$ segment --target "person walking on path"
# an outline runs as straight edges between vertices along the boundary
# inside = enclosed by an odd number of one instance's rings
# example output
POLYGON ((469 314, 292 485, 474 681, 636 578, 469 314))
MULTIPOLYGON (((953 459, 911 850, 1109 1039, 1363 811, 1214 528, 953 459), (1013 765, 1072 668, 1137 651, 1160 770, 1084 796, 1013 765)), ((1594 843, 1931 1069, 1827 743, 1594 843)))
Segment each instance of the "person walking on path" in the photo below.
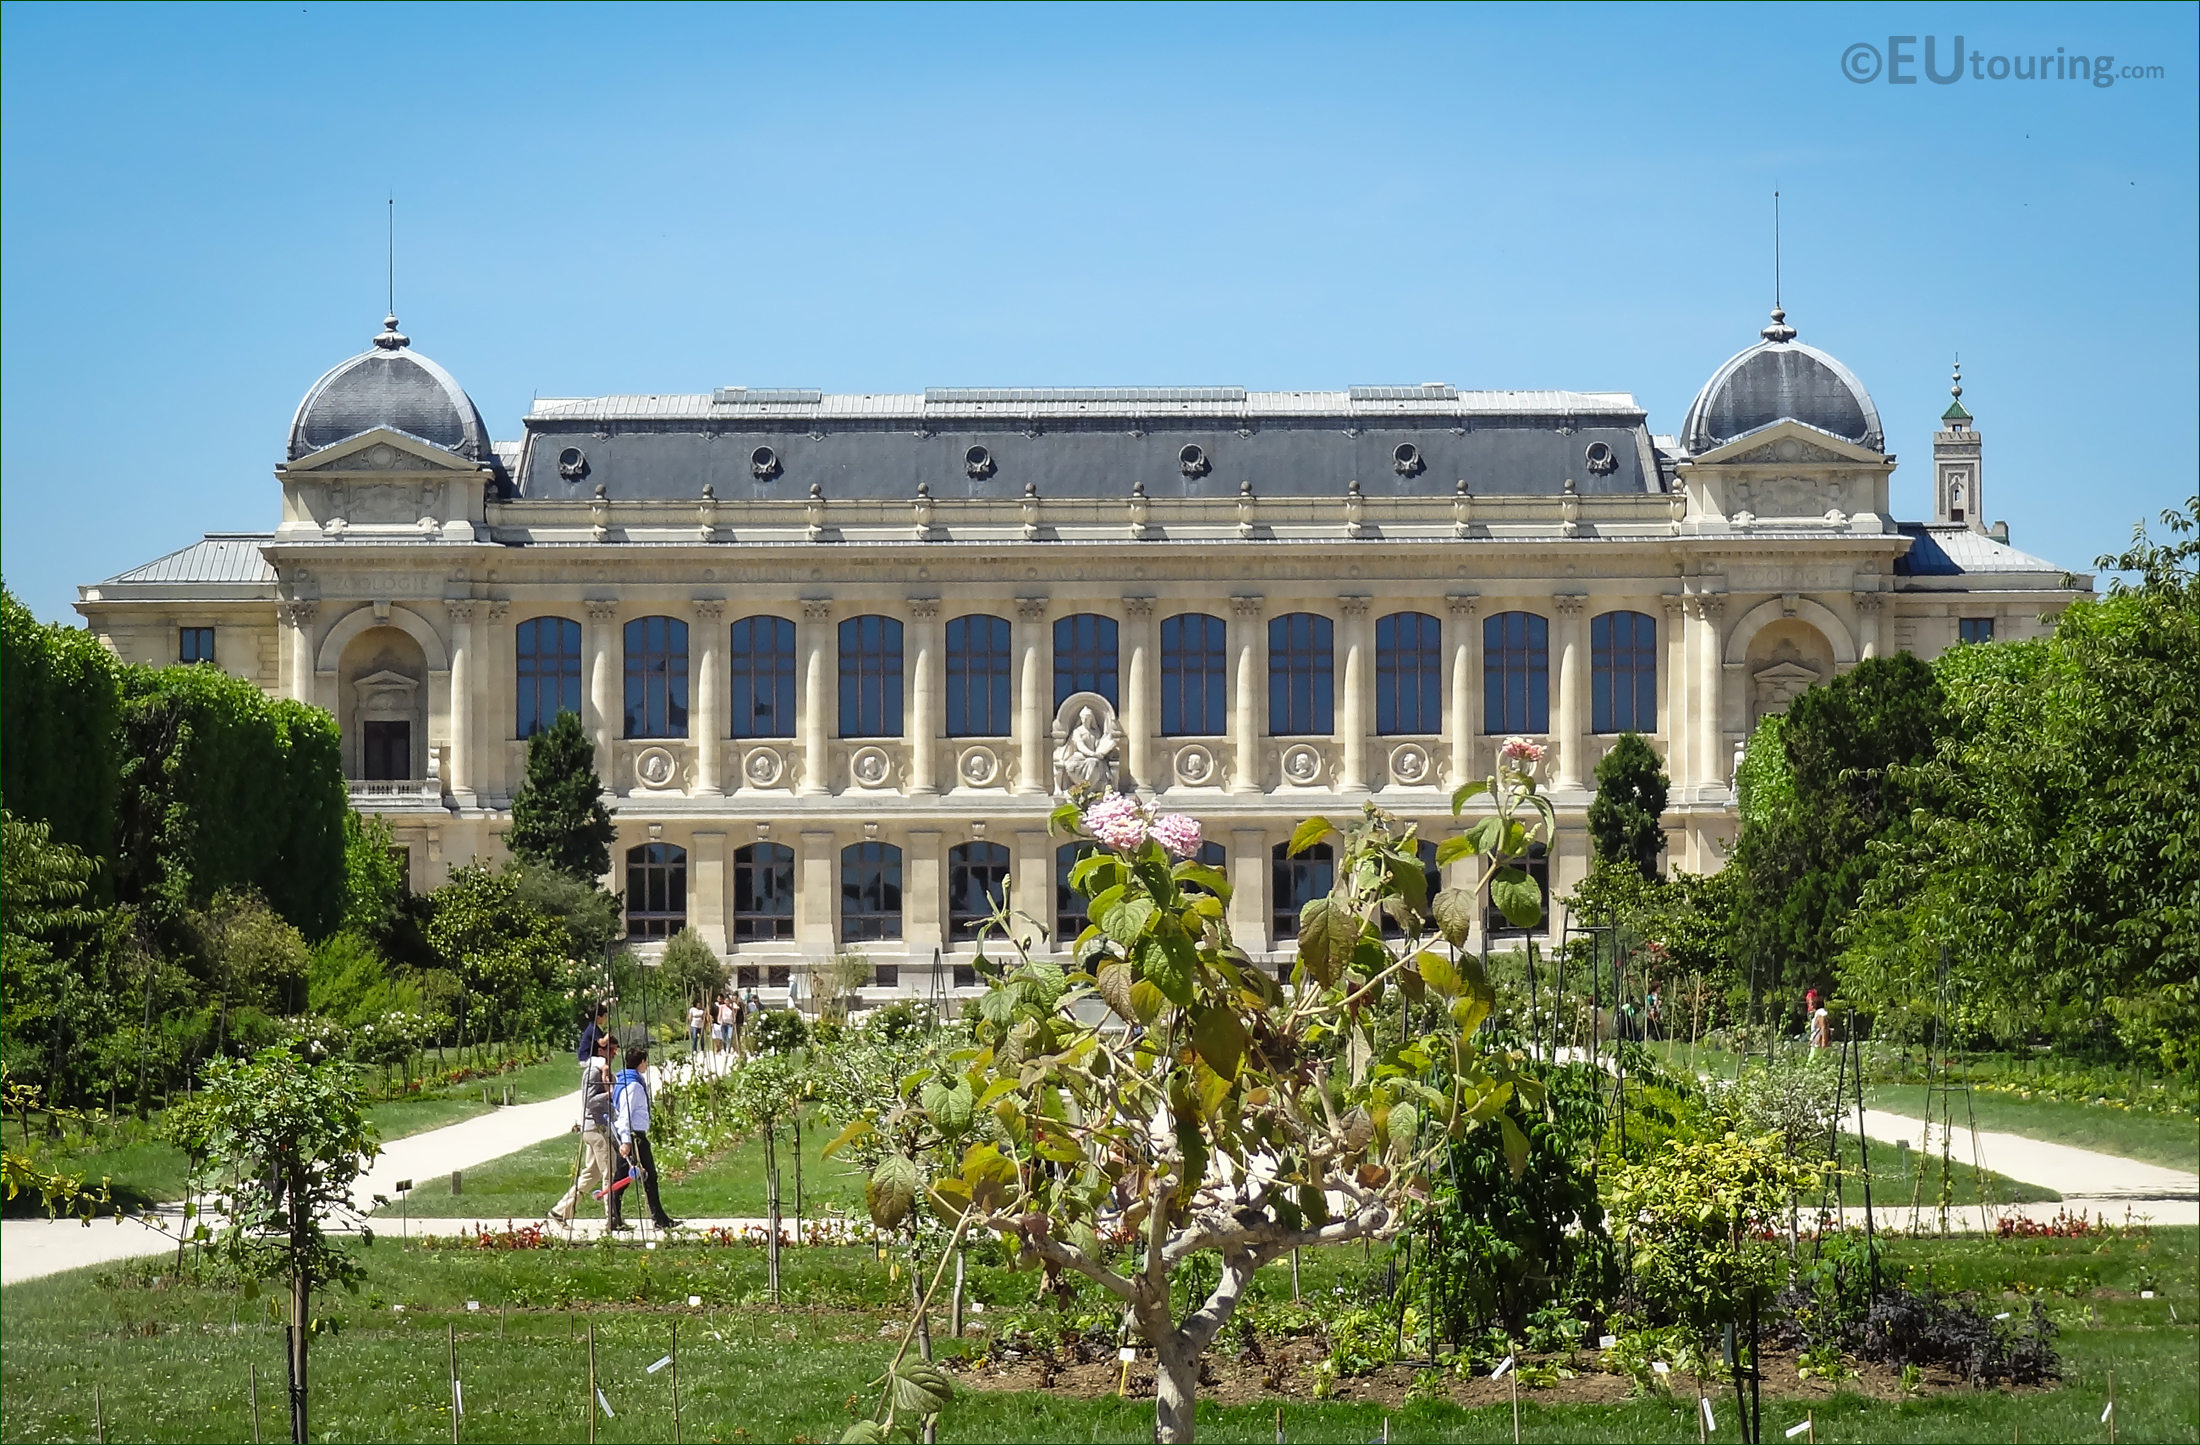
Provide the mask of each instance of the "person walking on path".
POLYGON ((648 1063, 648 1051, 645 1045, 635 1045, 625 1050, 625 1068, 616 1076, 613 1106, 613 1127, 622 1159, 637 1170, 653 1223, 660 1229, 670 1230, 680 1223, 666 1212, 659 1197, 657 1173, 648 1135, 650 1124, 650 1103, 648 1086, 642 1072, 648 1063))
POLYGON ((548 1216, 559 1225, 569 1225, 581 1201, 594 1191, 603 1191, 607 1231, 624 1230, 620 1192, 610 1187, 621 1173, 613 1143, 613 1082, 611 1068, 615 1040, 609 1033, 599 1036, 596 1055, 583 1066, 581 1139, 582 1159, 572 1188, 551 1209, 548 1216))
POLYGON ((703 1041, 705 1013, 701 1003, 691 1001, 687 1013, 688 1043, 691 1057, 700 1053, 703 1048, 703 1041))
POLYGON ((1830 1014, 1814 987, 1806 993, 1806 1006, 1809 1012, 1808 1035, 1809 1048, 1814 1051, 1824 1050, 1830 1047, 1830 1014))
POLYGON ((582 1032, 577 1046, 576 1057, 584 1066, 596 1056, 597 1040, 611 1033, 608 1017, 609 1007, 607 1002, 598 1001, 582 1032))
POLYGON ((721 994, 716 1001, 714 1020, 714 1028, 722 1066, 730 1066, 733 1049, 735 1014, 733 1001, 721 994))
POLYGON ((740 997, 736 1021, 736 1038, 740 1061, 744 1064, 747 1060, 746 1047, 746 1028, 760 1018, 763 1012, 762 1000, 753 984, 740 997))

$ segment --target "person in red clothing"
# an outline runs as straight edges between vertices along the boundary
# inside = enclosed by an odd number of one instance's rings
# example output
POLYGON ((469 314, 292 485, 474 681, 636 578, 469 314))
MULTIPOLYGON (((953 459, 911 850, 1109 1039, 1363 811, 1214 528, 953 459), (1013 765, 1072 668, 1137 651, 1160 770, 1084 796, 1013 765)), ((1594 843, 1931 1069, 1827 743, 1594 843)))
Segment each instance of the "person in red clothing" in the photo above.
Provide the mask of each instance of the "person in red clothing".
POLYGON ((1830 1047, 1830 1016, 1817 990, 1813 988, 1806 993, 1806 1007, 1809 1014, 1807 1033, 1810 1048, 1815 1051, 1830 1047))

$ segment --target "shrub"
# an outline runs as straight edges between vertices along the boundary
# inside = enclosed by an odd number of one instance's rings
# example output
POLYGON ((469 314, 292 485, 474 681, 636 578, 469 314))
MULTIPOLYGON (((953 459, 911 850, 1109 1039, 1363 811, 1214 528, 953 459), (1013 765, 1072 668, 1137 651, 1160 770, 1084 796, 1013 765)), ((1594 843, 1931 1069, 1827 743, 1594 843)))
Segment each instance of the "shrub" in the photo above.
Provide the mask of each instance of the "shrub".
POLYGON ((1868 1359, 1907 1367, 1940 1364, 1959 1372, 1974 1385, 2005 1379, 2015 1384, 2039 1384, 2059 1376, 2059 1360, 2050 1343, 2056 1329, 2036 1299, 2024 1321, 2003 1322, 1988 1318, 1974 1303, 1928 1290, 1918 1291, 1897 1287, 1882 1294, 1864 1319, 1859 1350, 1868 1359))
POLYGON ((804 1047, 809 1039, 810 1029, 802 1015, 791 1009, 767 1010, 747 1025, 750 1046, 758 1053, 785 1053, 804 1047))

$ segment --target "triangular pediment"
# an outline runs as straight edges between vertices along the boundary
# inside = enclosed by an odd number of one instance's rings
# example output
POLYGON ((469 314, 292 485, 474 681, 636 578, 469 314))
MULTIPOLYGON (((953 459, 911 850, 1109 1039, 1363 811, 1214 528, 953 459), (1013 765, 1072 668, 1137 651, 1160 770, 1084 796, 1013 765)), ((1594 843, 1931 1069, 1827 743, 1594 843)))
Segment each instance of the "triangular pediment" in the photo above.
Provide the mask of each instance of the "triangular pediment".
POLYGON ((1689 466, 1742 465, 1883 464, 1886 455, 1796 420, 1784 419, 1769 424, 1689 459, 1689 466))
POLYGON ((1797 662, 1781 661, 1753 672, 1753 679, 1762 682, 1791 685, 1799 689, 1809 687, 1821 680, 1819 670, 1797 662))
POLYGON ((288 473, 341 474, 412 474, 440 472, 478 472, 476 463, 404 431, 388 427, 376 427, 324 447, 287 464, 288 473))

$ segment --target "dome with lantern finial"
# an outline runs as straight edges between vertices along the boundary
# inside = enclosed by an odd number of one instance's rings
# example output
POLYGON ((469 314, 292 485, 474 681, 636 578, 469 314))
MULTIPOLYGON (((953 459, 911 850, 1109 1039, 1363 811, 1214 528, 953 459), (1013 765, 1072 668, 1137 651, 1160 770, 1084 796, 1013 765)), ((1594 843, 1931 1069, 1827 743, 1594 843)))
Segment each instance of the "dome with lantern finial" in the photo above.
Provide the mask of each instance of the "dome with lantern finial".
POLYGON ((335 366, 313 384, 298 407, 290 430, 287 455, 291 461, 376 428, 390 428, 474 462, 490 462, 493 456, 486 427, 475 404, 449 373, 431 360, 411 350, 409 338, 400 331, 397 316, 387 316, 370 349, 335 366))
POLYGON ((1684 423, 1681 441, 1689 453, 1700 455, 1780 420, 1793 420, 1878 452, 1884 450, 1884 434, 1876 408, 1862 384, 1841 362, 1821 350, 1798 342, 1783 310, 1776 306, 1758 344, 1733 356, 1712 375, 1692 403, 1684 423))

